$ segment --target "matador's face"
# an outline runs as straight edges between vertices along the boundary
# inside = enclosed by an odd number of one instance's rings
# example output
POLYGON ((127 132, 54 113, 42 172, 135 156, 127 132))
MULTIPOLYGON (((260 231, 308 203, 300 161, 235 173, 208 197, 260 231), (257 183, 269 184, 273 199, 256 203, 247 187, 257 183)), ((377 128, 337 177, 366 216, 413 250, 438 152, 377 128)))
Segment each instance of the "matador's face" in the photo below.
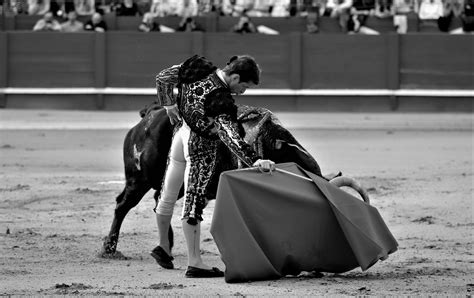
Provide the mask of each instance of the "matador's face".
POLYGON ((229 87, 231 91, 232 94, 239 95, 244 93, 247 89, 255 86, 255 84, 251 82, 241 82, 240 80, 240 76, 237 74, 232 74, 230 77, 229 87))

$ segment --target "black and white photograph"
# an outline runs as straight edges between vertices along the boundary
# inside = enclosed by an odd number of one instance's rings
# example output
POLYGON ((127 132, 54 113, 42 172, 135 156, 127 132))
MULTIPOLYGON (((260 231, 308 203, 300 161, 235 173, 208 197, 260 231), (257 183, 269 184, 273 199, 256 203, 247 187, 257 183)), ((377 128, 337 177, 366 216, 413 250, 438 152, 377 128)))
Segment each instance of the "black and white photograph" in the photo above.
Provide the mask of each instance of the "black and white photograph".
POLYGON ((474 0, 4 0, 0 2, 0 250, 0 296, 112 296, 259 297, 422 296, 471 297, 474 292, 473 184, 474 136, 474 0))

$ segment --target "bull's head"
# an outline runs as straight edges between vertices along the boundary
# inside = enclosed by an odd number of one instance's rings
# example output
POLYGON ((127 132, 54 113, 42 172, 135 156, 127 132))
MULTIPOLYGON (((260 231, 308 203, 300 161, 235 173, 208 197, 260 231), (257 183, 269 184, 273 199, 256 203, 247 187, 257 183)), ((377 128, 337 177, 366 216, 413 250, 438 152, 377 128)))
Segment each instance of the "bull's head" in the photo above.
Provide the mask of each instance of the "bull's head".
POLYGON ((321 170, 316 160, 299 143, 288 130, 283 127, 275 116, 268 110, 261 108, 246 106, 239 106, 239 119, 245 134, 244 138, 247 143, 253 146, 254 150, 265 159, 269 159, 277 163, 294 162, 306 170, 324 178, 337 187, 350 187, 357 191, 365 202, 369 203, 369 198, 367 192, 355 179, 348 177, 341 177, 341 173, 331 177, 326 177, 322 175, 321 170))
POLYGON ((316 161, 294 138, 288 131, 282 127, 276 127, 269 130, 269 134, 265 133, 261 135, 261 141, 263 154, 264 158, 269 159, 277 163, 294 162, 306 170, 316 174, 322 176, 321 170, 319 165, 316 161))
POLYGON ((239 119, 245 132, 245 141, 253 146, 256 152, 265 159, 270 159, 276 163, 293 162, 305 169, 322 177, 320 168, 315 159, 300 145, 289 131, 283 127, 275 116, 269 111, 265 109, 246 106, 242 106, 238 108, 240 113, 239 119))

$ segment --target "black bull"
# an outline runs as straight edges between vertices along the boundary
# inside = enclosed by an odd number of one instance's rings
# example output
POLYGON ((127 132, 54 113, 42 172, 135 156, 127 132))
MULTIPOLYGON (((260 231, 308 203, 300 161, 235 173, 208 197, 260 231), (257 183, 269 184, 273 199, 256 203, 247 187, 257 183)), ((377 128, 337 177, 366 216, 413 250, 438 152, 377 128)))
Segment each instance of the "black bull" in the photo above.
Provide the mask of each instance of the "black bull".
MULTIPOLYGON (((128 131, 124 141, 123 153, 126 184, 124 189, 116 199, 116 206, 113 220, 110 231, 103 244, 101 255, 105 257, 124 257, 116 250, 119 237, 120 228, 127 213, 140 202, 143 197, 152 187, 155 191, 154 197, 156 201, 160 193, 167 162, 167 157, 171 144, 173 129, 165 110, 155 106, 141 112, 142 118, 138 124, 128 131)), ((300 145, 289 131, 280 125, 278 121, 268 110, 241 106, 239 110, 239 122, 245 134, 245 140, 250 143, 263 158, 272 160, 277 163, 294 162, 305 169, 321 176, 321 170, 315 159, 300 145)), ((350 186, 357 188, 355 182, 344 183, 340 186, 350 186)), ((236 168, 237 164, 233 164, 228 168, 236 168)), ((169 235, 172 244, 172 229, 169 235)))

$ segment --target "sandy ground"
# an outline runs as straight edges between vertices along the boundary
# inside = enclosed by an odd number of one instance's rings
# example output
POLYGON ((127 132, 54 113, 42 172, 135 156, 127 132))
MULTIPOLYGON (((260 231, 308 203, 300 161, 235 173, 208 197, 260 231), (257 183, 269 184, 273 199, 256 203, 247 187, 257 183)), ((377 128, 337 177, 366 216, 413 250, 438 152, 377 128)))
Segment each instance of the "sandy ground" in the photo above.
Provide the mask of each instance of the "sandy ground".
MULTIPOLYGON (((150 257, 149 252, 157 243, 157 230, 153 210, 154 202, 150 191, 138 206, 131 211, 124 222, 118 248, 129 259, 125 260, 102 259, 97 256, 111 223, 116 197, 123 188, 122 142, 127 129, 139 119, 136 112, 96 112, 0 110, 0 295, 174 295, 277 296, 364 295, 430 295, 459 296, 472 295, 474 290, 473 267, 473 145, 472 114, 277 114, 282 121, 317 159, 325 173, 340 171, 359 180, 369 190, 372 205, 376 207, 399 243, 399 250, 363 273, 360 269, 337 275, 327 273, 323 278, 315 278, 310 275, 283 278, 279 280, 230 284, 219 278, 200 280, 185 278, 186 254, 177 207, 173 223, 176 233, 175 270, 164 270, 150 257)), ((225 269, 209 231, 213 207, 212 202, 204 215, 202 252, 207 263, 225 269)))

